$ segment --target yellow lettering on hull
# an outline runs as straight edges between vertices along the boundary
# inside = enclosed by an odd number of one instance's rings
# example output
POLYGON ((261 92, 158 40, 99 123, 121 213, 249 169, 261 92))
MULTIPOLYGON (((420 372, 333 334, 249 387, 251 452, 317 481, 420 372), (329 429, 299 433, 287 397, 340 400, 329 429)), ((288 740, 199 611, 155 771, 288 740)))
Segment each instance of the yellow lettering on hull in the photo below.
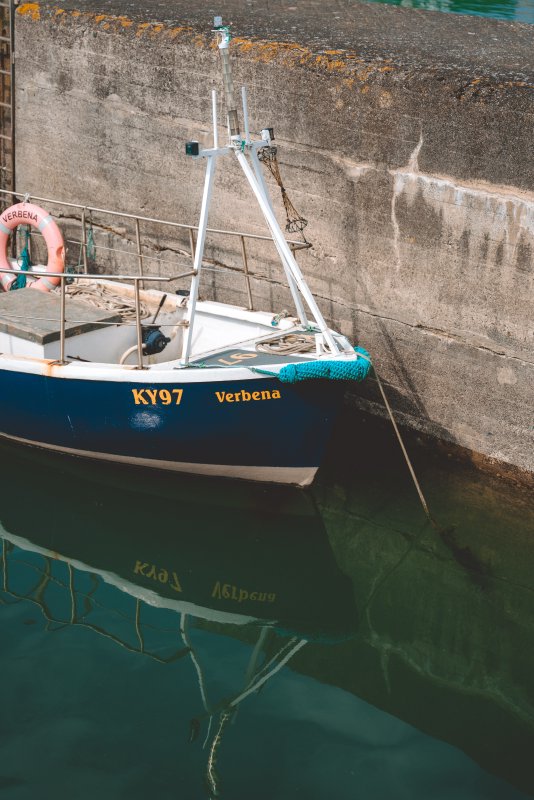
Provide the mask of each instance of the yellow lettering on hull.
POLYGON ((161 403, 163 405, 180 405, 183 394, 183 389, 177 388, 171 390, 167 389, 156 389, 146 388, 140 389, 132 388, 132 393, 135 405, 157 405, 161 403))
POLYGON ((246 390, 242 389, 236 392, 215 391, 215 395, 219 403, 228 403, 241 402, 273 400, 281 399, 281 393, 279 389, 270 390, 254 391, 250 392, 246 390))

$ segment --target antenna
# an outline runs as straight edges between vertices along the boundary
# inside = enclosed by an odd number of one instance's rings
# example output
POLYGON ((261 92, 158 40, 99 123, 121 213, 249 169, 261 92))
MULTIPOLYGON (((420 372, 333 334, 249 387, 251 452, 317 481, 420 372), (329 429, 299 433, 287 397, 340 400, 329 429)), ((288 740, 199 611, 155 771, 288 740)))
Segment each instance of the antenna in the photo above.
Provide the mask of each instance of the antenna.
POLYGON ((229 53, 229 44, 231 40, 230 30, 229 26, 223 26, 221 15, 214 17, 214 31, 217 35, 217 43, 221 57, 223 77, 228 123, 229 135, 231 139, 240 139, 240 132, 236 106, 234 98, 234 90, 229 53))
POLYGON ((245 86, 243 86, 241 92, 242 90, 242 98, 243 118, 245 130, 245 140, 247 145, 251 144, 250 143, 249 122, 248 113, 248 109, 247 90, 245 86))
POLYGON ((213 145, 214 149, 218 149, 218 140, 217 117, 217 93, 214 88, 212 91, 212 108, 213 130, 213 145))

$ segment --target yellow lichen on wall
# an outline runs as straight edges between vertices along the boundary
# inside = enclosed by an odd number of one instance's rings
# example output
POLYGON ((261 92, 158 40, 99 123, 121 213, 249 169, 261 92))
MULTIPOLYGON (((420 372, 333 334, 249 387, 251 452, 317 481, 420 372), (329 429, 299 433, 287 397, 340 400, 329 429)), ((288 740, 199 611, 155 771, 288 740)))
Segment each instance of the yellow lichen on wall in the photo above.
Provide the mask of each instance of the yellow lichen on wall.
MULTIPOLYGON (((97 14, 92 12, 87 12, 77 9, 69 10, 56 6, 49 10, 50 15, 60 23, 64 23, 69 19, 77 19, 84 18, 107 30, 115 28, 129 28, 133 26, 135 22, 124 15, 97 14)), ((33 2, 28 2, 20 5, 17 9, 16 13, 23 16, 27 16, 34 20, 38 20, 42 19, 41 13, 42 9, 39 3, 33 2)), ((160 29, 164 27, 158 23, 156 27, 160 29)))
MULTIPOLYGON (((175 26, 171 28, 167 28, 164 32, 165 36, 173 40, 177 38, 181 34, 192 31, 191 27, 185 26, 175 26)), ((201 44, 204 44, 204 39, 200 36, 196 36, 193 38, 193 42, 197 47, 199 44, 199 39, 201 44)))
POLYGON ((254 40, 236 37, 231 41, 239 52, 245 54, 253 61, 260 63, 272 63, 277 62, 285 67, 306 66, 317 68, 328 74, 338 75, 343 78, 344 85, 351 88, 355 80, 365 83, 372 74, 392 72, 394 68, 390 65, 365 64, 364 60, 353 53, 349 53, 343 50, 325 50, 317 53, 306 47, 295 43, 254 40))
POLYGON ((22 16, 27 16, 34 20, 40 20, 40 8, 39 3, 33 2, 26 2, 18 6, 16 13, 22 16))
MULTIPOLYGON (((191 28, 187 26, 178 26, 168 27, 164 23, 154 22, 136 22, 125 15, 115 15, 82 11, 78 9, 74 10, 68 10, 58 7, 54 7, 51 13, 59 22, 64 23, 69 19, 84 19, 105 30, 119 31, 122 29, 135 28, 135 35, 140 38, 146 35, 152 37, 162 34, 173 40, 181 34, 191 32, 191 28)), ((39 7, 37 3, 26 3, 25 6, 34 6, 39 7)), ((36 20, 41 16, 34 16, 36 20)), ((29 14, 28 9, 24 13, 29 14)))
MULTIPOLYGON (((318 55, 313 53, 310 49, 295 43, 258 40, 254 41, 236 36, 232 42, 240 52, 248 55, 255 61, 262 63, 280 62, 287 67, 300 66, 308 64, 321 67, 328 72, 345 73, 348 68, 347 62, 343 60, 344 50, 327 50, 318 55)), ((117 30, 135 27, 135 34, 139 39, 146 36, 155 37, 162 35, 173 40, 184 34, 190 34, 194 32, 190 26, 167 26, 163 23, 149 22, 135 22, 124 15, 120 16, 76 10, 69 11, 55 6, 51 11, 54 18, 63 24, 68 18, 75 19, 84 18, 105 30, 117 30)), ((27 2, 18 7, 17 13, 28 16, 36 20, 41 18, 39 2, 27 2)), ((193 34, 192 43, 197 47, 216 47, 216 43, 199 34, 193 34)))
POLYGON ((287 67, 309 65, 319 66, 328 72, 344 73, 348 68, 348 62, 339 56, 345 55, 343 50, 329 50, 316 54, 308 48, 295 43, 258 40, 254 41, 249 39, 235 37, 232 41, 240 52, 247 55, 254 61, 261 63, 270 63, 278 61, 287 67))
MULTIPOLYGON (((286 68, 307 67, 332 75, 338 75, 345 88, 351 89, 356 81, 360 84, 359 91, 366 92, 368 78, 394 72, 395 68, 389 59, 371 63, 354 53, 339 49, 315 51, 297 43, 247 39, 243 37, 234 37, 232 41, 234 49, 257 63, 277 63, 286 68)), ((181 38, 185 44, 191 44, 197 48, 217 49, 214 39, 194 31, 191 26, 180 26, 151 21, 137 22, 124 15, 114 15, 77 10, 66 10, 58 6, 41 6, 39 2, 22 2, 17 8, 16 13, 32 20, 41 20, 45 15, 63 24, 69 19, 84 19, 92 22, 102 30, 120 33, 124 29, 133 29, 137 38, 164 38, 174 41, 181 38)), ((532 90, 532 84, 522 81, 507 81, 498 84, 493 88, 502 89, 515 88, 532 90)), ((487 78, 477 77, 469 83, 470 92, 465 93, 458 99, 463 100, 476 92, 479 86, 487 78)))
POLYGON ((137 37, 141 37, 146 33, 151 36, 155 36, 163 31, 166 26, 162 23, 144 22, 146 23, 140 23, 137 25, 136 34, 137 37))
MULTIPOLYGON (((264 64, 277 63, 286 68, 307 67, 332 75, 338 75, 343 81, 343 86, 351 89, 355 81, 365 84, 371 75, 390 72, 395 68, 386 62, 370 64, 357 55, 340 49, 322 50, 318 52, 297 43, 261 40, 254 40, 242 37, 234 37, 231 42, 237 53, 245 55, 252 61, 264 64)), ((137 22, 124 15, 115 15, 78 10, 67 10, 57 6, 47 8, 47 15, 61 24, 66 24, 68 20, 81 19, 91 22, 102 30, 120 33, 123 29, 131 29, 137 38, 163 38, 175 41, 179 39, 198 48, 216 49, 217 45, 214 39, 195 32, 191 26, 180 26, 151 21, 137 22)), ((35 20, 40 20, 45 12, 38 2, 25 2, 18 7, 17 13, 35 20)))

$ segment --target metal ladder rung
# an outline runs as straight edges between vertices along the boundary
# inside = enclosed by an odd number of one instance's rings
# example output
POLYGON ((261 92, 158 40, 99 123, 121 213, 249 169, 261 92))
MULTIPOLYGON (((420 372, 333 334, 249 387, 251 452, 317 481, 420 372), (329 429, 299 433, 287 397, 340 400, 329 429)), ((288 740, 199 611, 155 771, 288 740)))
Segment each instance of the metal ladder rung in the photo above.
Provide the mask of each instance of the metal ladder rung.
POLYGON ((15 7, 19 0, 0 0, 0 132, 0 189, 5 190, 14 189, 15 179, 15 152, 14 129, 15 122, 14 103, 15 98, 13 89, 14 73, 14 39, 15 7))

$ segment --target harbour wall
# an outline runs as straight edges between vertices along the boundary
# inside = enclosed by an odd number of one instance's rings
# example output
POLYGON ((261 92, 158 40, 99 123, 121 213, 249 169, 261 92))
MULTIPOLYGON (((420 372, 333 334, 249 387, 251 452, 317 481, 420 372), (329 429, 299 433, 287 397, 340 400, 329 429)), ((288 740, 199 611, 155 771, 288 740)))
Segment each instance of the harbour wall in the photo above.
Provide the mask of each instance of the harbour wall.
MULTIPOLYGON (((255 0, 245 8, 231 0, 220 5, 236 36, 232 44, 235 84, 248 84, 252 131, 274 125, 283 182, 294 206, 310 222, 304 234, 314 246, 298 259, 328 321, 370 351, 401 422, 491 462, 517 469, 526 476, 534 471, 534 380, 533 327, 534 169, 531 136, 534 113, 534 30, 532 26, 364 4, 322 6, 314 0, 267 9, 255 0)), ((20 3, 16 19, 17 189, 40 196, 191 223, 198 219, 204 168, 184 155, 184 142, 191 139, 210 144, 211 88, 221 88, 219 59, 209 31, 212 11, 206 7, 122 0, 69 0, 63 3, 20 3)), ((234 164, 226 170, 220 165, 209 226, 266 232, 234 164)), ((227 238, 223 243, 208 240, 208 254, 215 268, 207 272, 202 292, 205 297, 246 304, 243 276, 219 272, 215 265, 239 263, 239 243, 227 238)), ((255 302, 279 311, 292 307, 272 250, 257 246, 250 254, 255 302)), ((187 239, 160 239, 145 225, 146 266, 156 274, 170 274, 166 258, 187 255, 187 239)), ((112 228, 95 218, 96 244, 118 243, 135 253, 134 230, 112 228)), ((373 380, 350 400, 376 413, 384 412, 373 380)), ((284 217, 279 188, 270 183, 279 219, 284 217)))

